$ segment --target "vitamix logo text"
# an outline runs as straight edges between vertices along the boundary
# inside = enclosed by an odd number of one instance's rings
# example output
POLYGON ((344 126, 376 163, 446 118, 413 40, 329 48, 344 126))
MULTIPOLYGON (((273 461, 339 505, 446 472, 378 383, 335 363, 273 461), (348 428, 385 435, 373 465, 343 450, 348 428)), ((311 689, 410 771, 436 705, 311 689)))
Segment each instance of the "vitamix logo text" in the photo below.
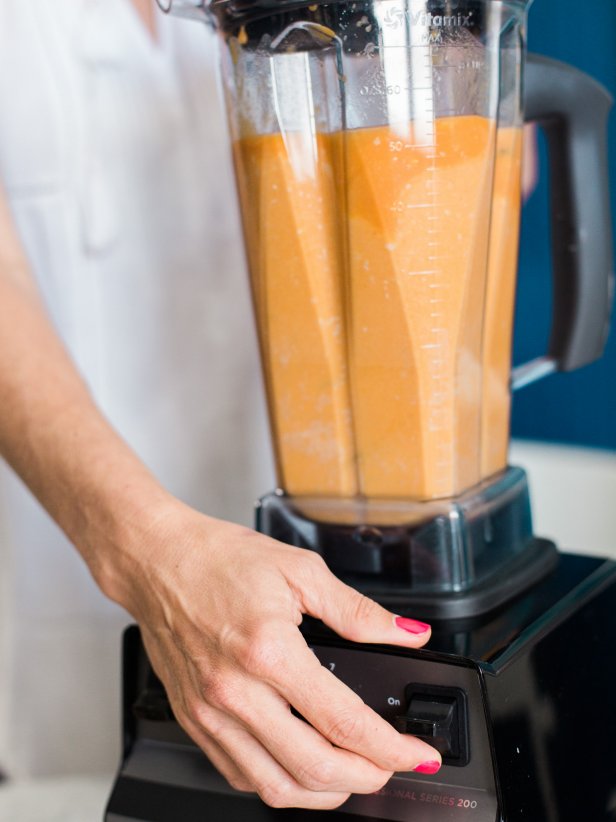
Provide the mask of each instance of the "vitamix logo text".
POLYGON ((384 25, 394 28, 398 28, 403 25, 407 19, 412 26, 427 27, 446 28, 469 27, 472 25, 471 18, 471 14, 463 14, 445 15, 435 14, 421 10, 415 12, 407 11, 399 7, 395 7, 387 10, 383 18, 384 25))

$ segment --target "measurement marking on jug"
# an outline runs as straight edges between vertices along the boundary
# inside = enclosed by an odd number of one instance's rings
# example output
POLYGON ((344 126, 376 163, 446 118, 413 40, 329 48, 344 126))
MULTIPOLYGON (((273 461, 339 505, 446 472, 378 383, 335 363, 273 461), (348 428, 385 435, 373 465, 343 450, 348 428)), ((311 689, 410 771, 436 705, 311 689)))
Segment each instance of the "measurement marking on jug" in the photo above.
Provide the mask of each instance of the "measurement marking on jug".
MULTIPOLYGON (((426 142, 416 143, 406 142, 401 145, 401 150, 412 151, 418 149, 429 149, 434 148, 433 142, 426 142)), ((433 155, 425 153, 426 159, 436 159, 437 155, 433 155)), ((398 142, 396 141, 390 141, 390 144, 398 142)))

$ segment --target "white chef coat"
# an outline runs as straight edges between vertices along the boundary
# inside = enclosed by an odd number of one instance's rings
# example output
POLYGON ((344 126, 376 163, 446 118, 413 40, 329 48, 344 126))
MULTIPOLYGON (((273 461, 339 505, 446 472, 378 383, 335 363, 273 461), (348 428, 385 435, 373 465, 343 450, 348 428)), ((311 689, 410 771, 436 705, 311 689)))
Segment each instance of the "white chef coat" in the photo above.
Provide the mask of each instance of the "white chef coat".
MULTIPOLYGON (((198 23, 159 16, 159 43, 154 42, 127 0, 0 0, 0 174, 25 248, 54 322, 106 415, 169 490, 211 515, 251 523, 253 500, 273 483, 257 357, 224 120, 216 91, 214 35, 198 23)), ((0 474, 0 628, 0 767, 17 776, 113 769, 119 755, 119 677, 120 629, 127 616, 99 594, 75 551, 12 474, 4 467, 0 474)))

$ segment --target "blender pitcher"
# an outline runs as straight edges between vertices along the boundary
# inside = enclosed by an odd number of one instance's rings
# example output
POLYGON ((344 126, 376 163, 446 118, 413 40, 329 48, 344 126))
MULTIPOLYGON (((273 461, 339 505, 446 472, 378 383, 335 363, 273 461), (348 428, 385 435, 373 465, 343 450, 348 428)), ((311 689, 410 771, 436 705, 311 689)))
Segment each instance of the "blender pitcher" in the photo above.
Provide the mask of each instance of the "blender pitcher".
MULTIPOLYGON (((239 187, 280 483, 289 495, 386 500, 424 500, 453 497, 482 480, 482 340, 489 255, 491 202, 496 158, 500 52, 497 43, 504 24, 502 5, 482 4, 479 38, 466 8, 458 4, 434 15, 423 0, 402 6, 394 0, 369 4, 343 3, 298 10, 267 20, 268 31, 258 33, 256 49, 249 48, 250 24, 241 28, 226 71, 239 187)), ((519 116, 519 94, 511 101, 510 154, 515 155, 519 116)), ((519 209, 513 184, 506 192, 513 235, 519 209)), ((488 418, 506 441, 507 413, 488 418)), ((509 365, 499 381, 507 389, 509 365)), ((520 73, 512 70, 509 81, 515 86, 520 73)))
POLYGON ((261 501, 258 527, 283 540, 319 551, 338 575, 380 600, 428 596, 424 604, 428 616, 435 597, 468 594, 462 614, 486 607, 515 592, 551 567, 556 552, 551 543, 533 537, 526 479, 521 469, 507 468, 510 391, 556 370, 572 370, 600 356, 609 320, 612 266, 604 134, 609 98, 597 84, 572 68, 536 57, 525 65, 526 0, 377 0, 326 2, 281 0, 179 0, 173 9, 209 18, 220 34, 223 79, 280 490, 261 501), (548 138, 551 165, 554 299, 553 331, 547 355, 511 373, 511 345, 518 243, 524 103, 527 119, 539 120, 548 138), (496 587, 480 601, 473 594, 491 578, 496 587))

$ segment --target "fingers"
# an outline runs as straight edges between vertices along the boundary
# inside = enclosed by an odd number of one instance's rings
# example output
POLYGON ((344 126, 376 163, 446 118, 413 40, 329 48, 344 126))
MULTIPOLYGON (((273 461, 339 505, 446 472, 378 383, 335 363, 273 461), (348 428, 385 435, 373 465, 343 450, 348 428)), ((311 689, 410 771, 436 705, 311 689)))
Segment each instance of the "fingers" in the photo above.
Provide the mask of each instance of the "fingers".
POLYGON ((248 681, 243 689, 246 697, 236 715, 240 720, 293 778, 304 787, 314 791, 357 793, 373 793, 385 785, 392 775, 392 770, 384 770, 363 756, 334 746, 310 725, 292 714, 287 703, 267 685, 248 681), (253 721, 264 716, 269 717, 266 723, 253 721))
POLYGON ((416 648, 425 644, 429 639, 431 630, 428 624, 412 619, 395 615, 339 580, 327 567, 317 554, 308 554, 303 558, 306 565, 305 572, 289 582, 300 597, 303 609, 311 615, 321 619, 339 635, 355 642, 393 644, 416 648))
MULTIPOLYGON (((251 681, 250 688, 255 688, 254 680, 265 681, 302 715, 314 728, 334 746, 359 755, 383 771, 408 771, 427 761, 440 762, 441 758, 437 751, 425 743, 412 737, 400 734, 386 721, 362 702, 359 696, 321 665, 316 657, 308 648, 298 629, 286 623, 261 625, 259 634, 251 637, 246 643, 244 655, 237 661, 251 681)), ((238 700, 236 696, 221 693, 222 707, 235 712, 238 700)), ((249 716, 243 719, 254 730, 249 716)))
POLYGON ((199 723, 191 719, 184 720, 186 729, 194 740, 206 753, 212 762, 232 786, 240 790, 253 790, 268 805, 275 808, 298 807, 319 810, 333 809, 341 805, 350 796, 348 791, 315 790, 305 787, 283 768, 252 734, 231 718, 214 709, 206 707, 201 713, 199 723), (215 733, 216 743, 212 741, 210 733, 215 733), (240 776, 228 776, 232 771, 240 776))

